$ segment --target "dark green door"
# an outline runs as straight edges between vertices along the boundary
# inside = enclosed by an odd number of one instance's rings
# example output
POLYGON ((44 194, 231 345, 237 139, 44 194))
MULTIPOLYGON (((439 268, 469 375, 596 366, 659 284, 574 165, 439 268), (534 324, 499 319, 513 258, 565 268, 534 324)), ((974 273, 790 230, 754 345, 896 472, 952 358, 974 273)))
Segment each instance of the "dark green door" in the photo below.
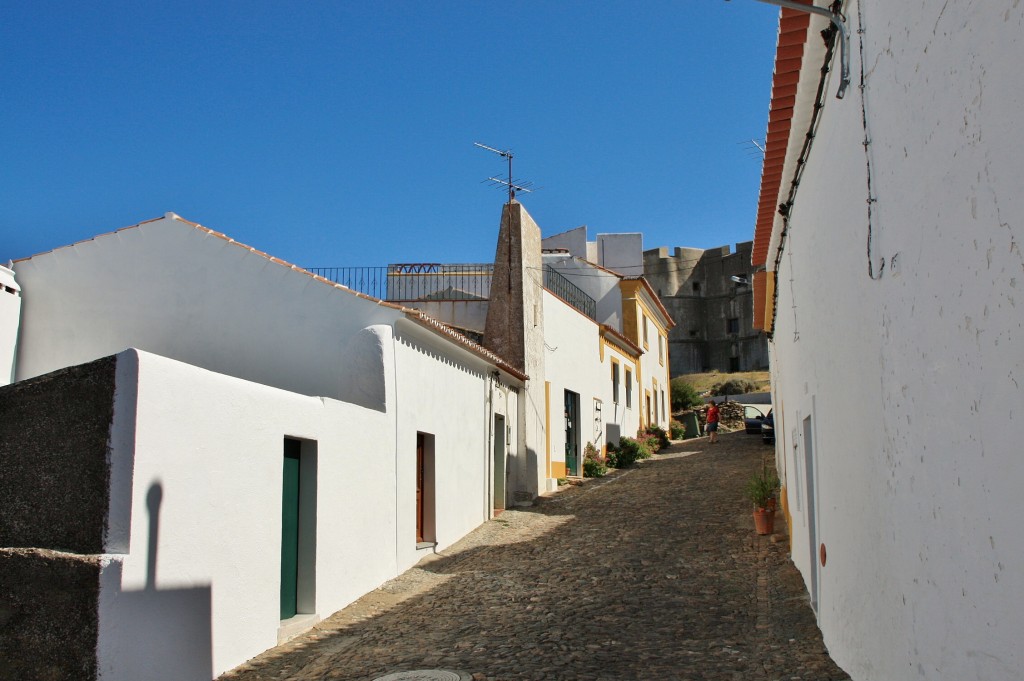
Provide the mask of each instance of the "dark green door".
POLYGON ((282 620, 295 616, 297 611, 298 536, 299 522, 299 479, 301 442, 297 440, 284 439, 282 512, 281 573, 280 616, 282 620))
POLYGON ((580 448, 579 437, 579 394, 565 389, 564 396, 566 438, 565 451, 565 457, 568 475, 580 476, 579 453, 580 448))

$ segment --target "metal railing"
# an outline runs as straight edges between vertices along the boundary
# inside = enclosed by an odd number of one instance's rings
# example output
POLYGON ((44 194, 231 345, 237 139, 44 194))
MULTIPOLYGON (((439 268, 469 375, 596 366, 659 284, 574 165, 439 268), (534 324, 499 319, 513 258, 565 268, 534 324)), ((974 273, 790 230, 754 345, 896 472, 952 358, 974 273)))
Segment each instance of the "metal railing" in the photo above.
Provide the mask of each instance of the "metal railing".
POLYGON ((489 299, 494 265, 488 264, 399 263, 381 267, 337 267, 307 268, 310 272, 352 289, 383 300, 399 302, 426 301, 469 301, 489 299))
POLYGON ((573 307, 592 319, 596 320, 596 304, 595 300, 557 271, 549 266, 544 266, 544 287, 573 307))
MULTIPOLYGON (((383 267, 319 267, 307 268, 310 272, 365 294, 384 300, 398 302, 447 301, 481 301, 489 299, 493 270, 493 264, 460 264, 416 263, 412 264, 394 264, 383 267)), ((596 320, 596 301, 560 273, 546 265, 543 274, 543 284, 548 290, 585 315, 596 320)))

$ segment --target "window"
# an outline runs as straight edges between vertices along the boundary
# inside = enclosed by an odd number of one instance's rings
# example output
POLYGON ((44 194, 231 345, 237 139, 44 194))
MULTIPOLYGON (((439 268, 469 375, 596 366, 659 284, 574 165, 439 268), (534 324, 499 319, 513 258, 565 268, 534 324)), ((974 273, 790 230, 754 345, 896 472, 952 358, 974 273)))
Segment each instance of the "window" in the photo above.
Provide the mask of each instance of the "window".
POLYGON ((612 360, 611 371, 612 391, 613 403, 619 403, 619 366, 618 361, 612 360))
POLYGON ((732 334, 739 333, 739 318, 728 318, 727 321, 727 333, 732 334))
POLYGON ((648 346, 648 328, 647 319, 646 315, 642 313, 642 334, 644 347, 647 348, 648 346))
POLYGON ((692 288, 693 292, 699 294, 701 290, 701 287, 700 282, 693 282, 692 284, 692 288))
POLYGON ((653 385, 654 400, 653 405, 653 424, 656 425, 659 421, 658 389, 657 382, 654 380, 653 385))
POLYGON ((661 392, 662 413, 663 413, 667 419, 668 413, 666 410, 666 394, 664 388, 661 392))
POLYGON ((632 408, 632 372, 629 368, 625 368, 625 404, 626 408, 632 408))
POLYGON ((664 366, 664 340, 661 334, 659 332, 658 339, 659 363, 664 366))

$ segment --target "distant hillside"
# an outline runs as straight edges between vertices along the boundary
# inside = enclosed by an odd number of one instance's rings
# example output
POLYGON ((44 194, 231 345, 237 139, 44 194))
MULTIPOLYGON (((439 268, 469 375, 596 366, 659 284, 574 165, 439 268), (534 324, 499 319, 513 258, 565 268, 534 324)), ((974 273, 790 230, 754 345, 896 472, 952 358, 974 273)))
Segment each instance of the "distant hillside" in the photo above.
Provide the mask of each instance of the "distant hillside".
POLYGON ((692 385, 698 393, 704 393, 710 391, 718 384, 731 380, 742 380, 754 382, 758 387, 757 391, 762 391, 766 392, 770 390, 770 373, 766 371, 757 371, 725 373, 717 372, 686 374, 673 377, 673 380, 680 379, 692 385))

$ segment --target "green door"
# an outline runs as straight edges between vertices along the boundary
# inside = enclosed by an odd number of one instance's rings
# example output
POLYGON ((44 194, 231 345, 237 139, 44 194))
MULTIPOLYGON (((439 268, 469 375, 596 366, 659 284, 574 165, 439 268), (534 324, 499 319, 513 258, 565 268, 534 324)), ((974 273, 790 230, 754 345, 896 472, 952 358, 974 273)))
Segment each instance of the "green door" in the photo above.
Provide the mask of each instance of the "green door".
POLYGON ((569 390, 564 390, 565 430, 566 443, 565 448, 565 458, 568 475, 576 476, 580 475, 579 454, 580 447, 579 436, 579 395, 569 390))
POLYGON ((295 616, 297 611, 298 536, 299 520, 299 481, 301 444, 299 440, 284 439, 282 512, 281 571, 280 616, 282 620, 295 616))

